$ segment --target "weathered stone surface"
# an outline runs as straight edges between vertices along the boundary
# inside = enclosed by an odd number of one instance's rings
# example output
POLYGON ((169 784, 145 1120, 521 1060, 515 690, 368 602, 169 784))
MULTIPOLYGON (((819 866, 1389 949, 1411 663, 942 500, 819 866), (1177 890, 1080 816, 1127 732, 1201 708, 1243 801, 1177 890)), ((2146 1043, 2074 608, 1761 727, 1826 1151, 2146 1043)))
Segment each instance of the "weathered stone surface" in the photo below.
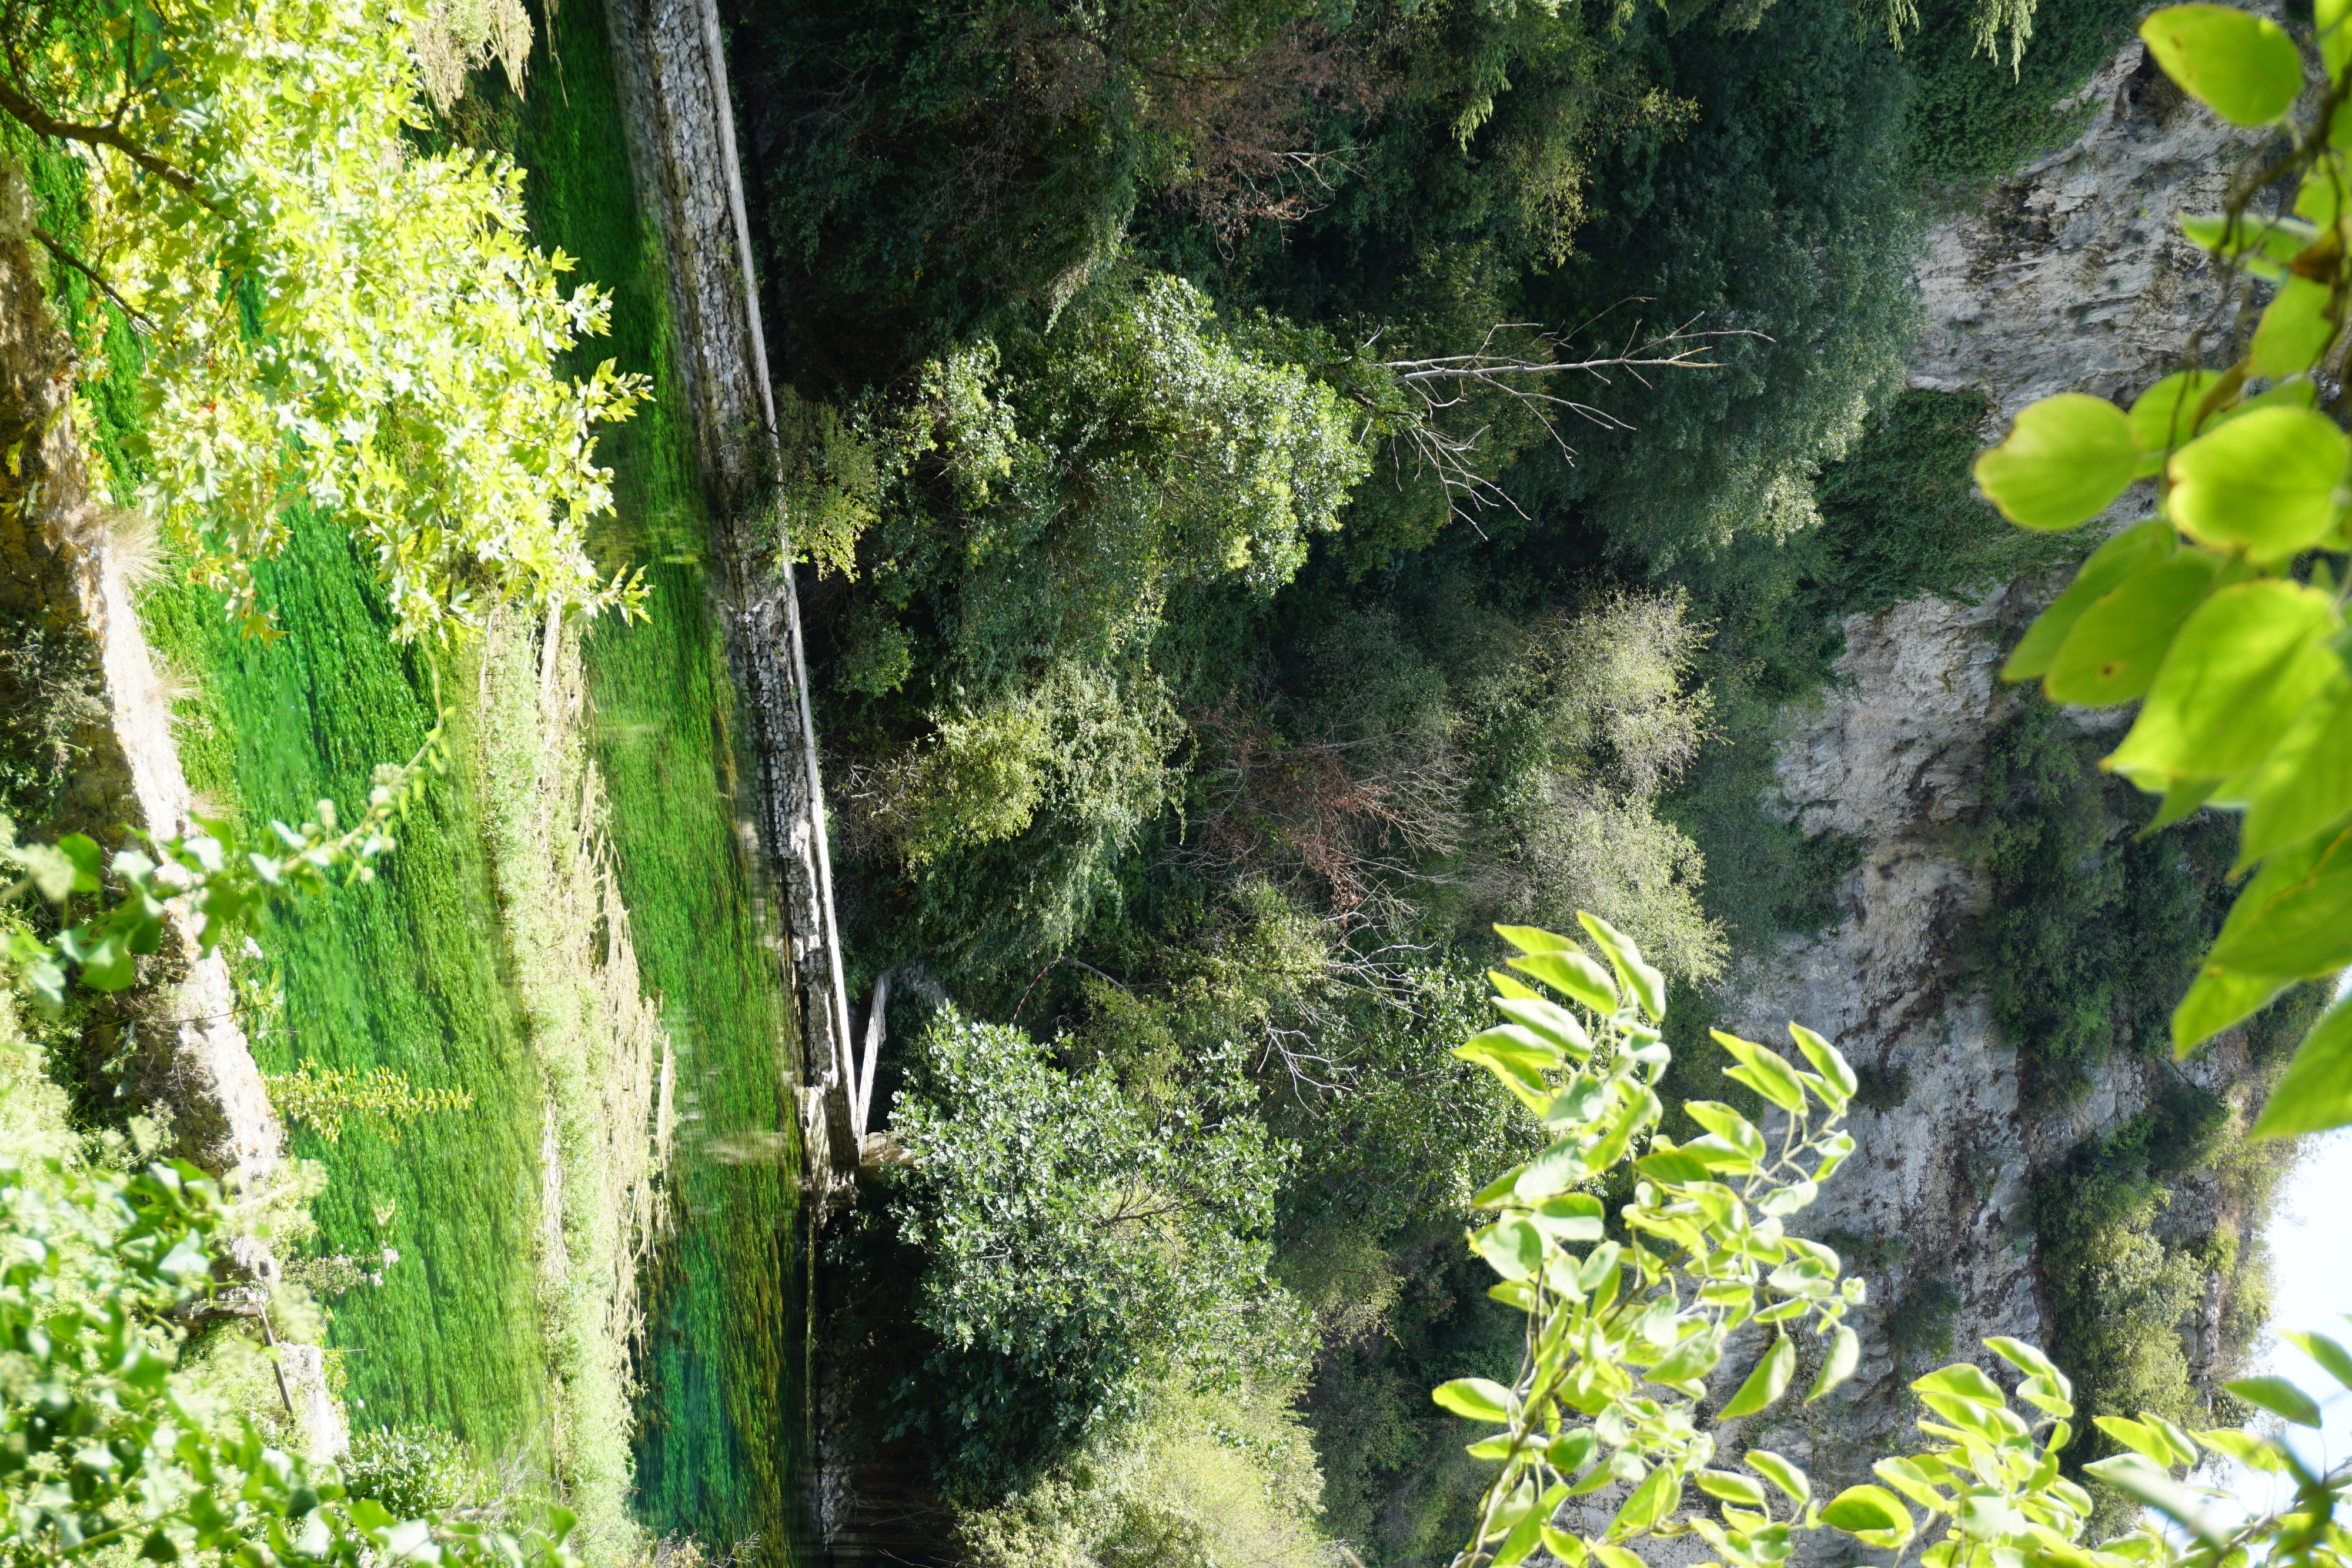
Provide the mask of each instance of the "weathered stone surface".
MULTIPOLYGON (((1911 384, 1941 390, 1983 389, 2004 420, 2033 399, 2071 389, 2109 397, 2134 394, 2174 367, 2189 332, 2225 306, 2221 273, 2179 233, 2178 214, 2220 211, 2231 172, 2263 144, 2266 133, 2228 126, 2171 86, 2136 39, 2091 79, 2078 99, 2093 110, 2093 121, 2078 141, 1997 184, 1984 208, 1934 226, 1919 276, 1928 330, 1913 357, 1911 384)), ((2215 326, 2227 329, 2235 311, 2221 309, 2215 326)))
MULTIPOLYGON (((2048 1343, 2053 1324, 2038 1278, 2031 1203, 2032 1176, 2152 1101, 2171 1066, 2116 1051, 2078 1101, 2045 1109, 2022 1102, 2017 1043, 2000 1037, 1981 987, 1955 949, 1965 920, 1988 907, 1992 889, 1959 850, 1959 831, 1981 811, 1987 740, 2022 697, 1997 679, 2005 643, 2067 579, 2067 573, 1985 588, 1970 603, 1925 598, 1845 622, 1846 651, 1817 710, 1791 715, 1767 809, 1812 832, 1859 838, 1862 861, 1840 890, 1840 922, 1747 960, 1725 989, 1726 1027, 1770 1041, 1793 1019, 1830 1034, 1853 1061, 1904 1088, 1899 1103, 1853 1113, 1858 1150, 1799 1228, 1847 1244, 1873 1294, 1853 1320, 1864 1344, 1860 1372, 1845 1387, 1809 1411, 1779 1413, 1727 1438, 1776 1449, 1811 1467, 1817 1490, 1866 1481, 1869 1459, 1908 1439, 1915 1414, 1890 1331, 1931 1281, 1955 1287, 1948 1325, 1953 1355, 1989 1361, 1978 1342, 2000 1333, 2048 1343)), ((2258 148, 2259 137, 2221 124, 2170 87, 2134 41, 2083 92, 2095 115, 2079 141, 1996 186, 1984 208, 1937 226, 1919 276, 1930 326, 1912 361, 1913 386, 1986 392, 2000 423, 2032 399, 2072 389, 2126 401, 2168 371, 2200 323, 2227 319, 2219 274, 2179 235, 2176 214, 2220 208, 2230 168, 2258 148)), ((2228 1036, 2187 1071, 2205 1087, 2222 1087, 2243 1069, 2242 1046, 2228 1036)), ((2219 1295, 2191 1333, 2200 1363, 2218 1349, 2219 1295)), ((2147 515, 2151 497, 2136 489, 2110 511, 2109 523, 2147 515)), ((2069 712, 2087 730, 2111 729, 2128 715, 2069 712)), ((2192 1179, 2175 1207, 2211 1207, 2192 1179)), ((1835 1545, 1813 1542, 1805 1550, 1835 1559, 1835 1545)))

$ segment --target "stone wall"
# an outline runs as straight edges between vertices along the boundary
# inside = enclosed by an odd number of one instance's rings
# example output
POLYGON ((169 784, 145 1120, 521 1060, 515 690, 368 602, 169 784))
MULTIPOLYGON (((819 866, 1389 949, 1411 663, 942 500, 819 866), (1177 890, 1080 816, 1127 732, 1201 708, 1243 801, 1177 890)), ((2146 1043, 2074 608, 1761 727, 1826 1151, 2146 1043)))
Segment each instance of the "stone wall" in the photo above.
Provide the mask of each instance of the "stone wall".
POLYGON ((669 295, 680 352, 678 384, 664 392, 690 400, 709 503, 719 602, 745 733, 741 746, 756 780, 744 829, 783 904, 782 922, 802 1031, 803 1129, 811 1190, 822 1208, 851 1197, 862 1129, 854 1114, 856 1073, 797 600, 772 481, 776 459, 775 419, 735 144, 733 116, 715 0, 607 0, 614 62, 626 115, 635 186, 664 234, 669 295))

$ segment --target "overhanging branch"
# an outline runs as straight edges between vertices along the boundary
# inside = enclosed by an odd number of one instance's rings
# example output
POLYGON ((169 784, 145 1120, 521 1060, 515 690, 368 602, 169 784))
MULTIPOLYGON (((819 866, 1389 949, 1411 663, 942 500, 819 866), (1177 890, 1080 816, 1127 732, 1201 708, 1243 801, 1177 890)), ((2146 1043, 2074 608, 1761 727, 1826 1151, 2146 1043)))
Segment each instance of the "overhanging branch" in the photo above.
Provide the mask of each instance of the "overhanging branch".
POLYGON ((184 193, 204 201, 193 178, 111 125, 88 125, 58 120, 0 78, 0 109, 38 135, 110 148, 129 158, 132 162, 184 193))

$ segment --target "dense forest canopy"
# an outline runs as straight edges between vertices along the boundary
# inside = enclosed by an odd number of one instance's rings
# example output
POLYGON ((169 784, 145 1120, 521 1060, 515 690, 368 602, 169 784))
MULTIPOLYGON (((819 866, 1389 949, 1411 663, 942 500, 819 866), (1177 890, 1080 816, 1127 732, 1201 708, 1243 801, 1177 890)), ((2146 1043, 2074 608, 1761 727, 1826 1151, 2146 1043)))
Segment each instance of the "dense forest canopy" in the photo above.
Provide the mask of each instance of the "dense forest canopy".
MULTIPOLYGON (((793 1423, 815 1411, 965 1562, 1387 1567, 1556 1542, 1514 1477, 1623 1483, 1615 1540, 1663 1521, 1684 1479, 1725 1502, 1745 1568, 1787 1553, 1761 1482, 1709 1469, 1700 1426, 1708 1377, 1750 1323, 1797 1324, 1825 1393, 1857 1366, 1864 1276, 1906 1239, 1782 1225, 1855 1148, 1848 1109, 1891 1112, 1911 1069, 1705 1033, 1743 960, 1820 930, 1862 851, 1760 810, 1788 716, 1829 681, 1848 617, 2073 562, 2060 535, 2168 463, 2201 500, 2103 546, 2010 665, 2124 701, 2151 663, 2052 653, 2140 569, 2289 612, 2305 711, 2153 702, 2164 801, 2095 769, 2105 741, 2045 706, 2007 708, 1986 738, 1982 803, 1947 824, 1945 850, 1989 894, 1946 936, 2059 1147, 2018 1168, 2056 1361, 2011 1340, 2030 1419, 1966 1365, 1913 1385, 2018 1461, 1962 1503, 1965 1435, 1898 1473, 1973 1539, 2072 1539, 2098 1504, 2079 1479, 2263 1449, 2173 1425, 2304 1397, 2221 1380, 2263 1315, 2243 1225, 2165 1212, 2197 1175, 2259 1208, 2278 1163, 2248 1152, 2249 1106, 2177 1072, 2133 1113, 2068 1119, 2118 1061, 2152 1071, 2166 1013, 2247 1023, 2243 1083, 2271 1077, 2322 1004, 2335 897, 2322 833, 2352 804, 2352 768, 2297 769, 2351 702, 2331 567, 2343 435, 2310 407, 2352 277, 2336 248, 2301 252, 2248 361, 2221 379, 2166 382, 2202 446, 2152 435, 2141 409, 2041 404, 1978 469, 1981 394, 1904 391, 1926 226, 2079 127, 2071 93, 2127 33, 2121 0, 1383 0, 1358 5, 746 0, 729 38, 777 386, 778 455, 760 549, 801 568, 852 989, 872 997, 888 1127, 809 1199, 811 1259, 791 1257, 792 1037, 730 793, 738 787, 701 565, 587 525, 617 507, 698 516, 673 407, 604 467, 592 431, 677 390, 618 141, 582 154, 600 110, 525 111, 534 27, 591 45, 583 103, 608 104, 603 22, 516 5, 113 8, 9 0, 0 52, 0 243, 40 246, 91 396, 25 435, 88 424, 120 504, 173 525, 142 606, 240 719, 194 742, 230 799, 109 858, 49 815, 72 781, 108 679, 56 627, 0 624, 0 854, 15 994, 0 1010, 0 1325, 79 1431, 70 1498, 0 1452, 0 1525, 47 1563, 151 1526, 143 1555, 263 1537, 286 1559, 696 1560, 629 1513, 646 1376, 721 1380, 647 1335, 656 1231, 739 1226, 694 1333, 814 1343, 728 1369, 729 1419, 758 1405, 761 1520, 789 1519, 793 1423), (216 1321, 205 1260, 226 1200, 193 1166, 132 1168, 142 988, 171 956, 239 964, 233 1011, 296 1019, 252 929, 334 971, 336 1022, 258 1082, 364 1185, 414 1121, 496 1113, 480 1233, 446 1281, 514 1341, 465 1416, 362 1441, 339 1470, 289 1460, 207 1401, 259 1364, 216 1321), (673 1165, 675 1023, 747 1044, 758 1092, 673 1165), (2304 451, 2290 549, 2263 554, 2247 434, 2293 426, 2304 451), (552 1451, 488 1505, 467 1441, 550 1397, 552 1451), (398 994, 406 1074, 317 1051, 371 1051, 370 990, 398 994), (546 229, 577 224, 630 282, 627 313, 546 229), (2240 773, 2207 778, 2189 720, 2230 729, 2240 773), (2302 946, 2248 935, 2275 893, 2302 946), (803 1351, 839 1380, 788 1408, 803 1351)), ((267 1302, 313 1337, 391 1247, 330 1249, 306 1170, 280 1201, 296 1290, 267 1302)), ((1959 1297, 1937 1260, 1875 1311, 1906 1375, 1948 1352, 1959 1297)), ((2216 77, 2225 118, 2274 129, 2305 68, 2287 34, 2220 13, 2269 75, 2216 77)), ((1741 1417, 1794 1385, 1795 1326, 1706 1418, 1741 1417)), ((1883 1488, 1828 1522, 1876 1547, 1910 1540, 1883 1488)), ((400 1206, 346 1189, 329 1222, 389 1236, 400 1206)), ((2336 221, 2325 120, 2299 223, 2336 221)), ((1747 1467, 1801 1507, 1804 1475, 1768 1451, 1747 1467)), ((66 1429, 12 1396, 0 1417, 43 1444, 66 1429)))
MULTIPOLYGON (((1499 1353, 1507 1326, 1461 1302, 1460 1179, 1541 1134, 1428 1049, 1471 1020, 1495 921, 1562 927, 1585 908, 1624 928, 1692 998, 1719 979, 1738 946, 1820 924, 1843 849, 1760 817, 1777 705, 1818 688, 1838 650, 1838 617, 2055 562, 2068 547, 2001 532, 1966 480, 1987 407, 1972 396, 1901 392, 1904 358, 1921 327, 1911 274, 1929 219, 2074 128, 2058 101, 2126 35, 2123 6, 2048 6, 2033 47, 1984 53, 1990 13, 1948 4, 1893 19, 1822 0, 1744 6, 753 6, 739 34, 767 311, 786 395, 782 495, 802 560, 854 981, 909 962, 960 1006, 1047 1041, 1042 1071, 1115 1084, 1148 1116, 1231 1117, 1236 1062, 1292 1164, 1255 1169, 1271 1208, 1214 1216, 1232 1243, 1271 1239, 1270 1274, 1312 1319, 1306 1411, 1332 1532, 1383 1563, 1437 1549, 1465 1494, 1420 1399, 1429 1371, 1499 1353)), ((1105 1450, 1103 1412, 1151 1408, 1196 1378, 1277 1398, 1282 1378, 1137 1343, 1116 1393, 1093 1353, 1022 1374, 1058 1426, 980 1422, 960 1379, 983 1365, 995 1408, 1010 1364, 910 1254, 922 1330, 984 1359, 942 1384, 939 1358, 899 1396, 962 1410, 966 1437, 939 1477, 951 1496, 1068 1497, 1075 1454, 1105 1450)), ((2011 987, 2104 1040, 2174 996, 2214 916, 2198 881, 2150 925, 2147 998, 2051 950, 2011 987)), ((904 1114, 926 1129, 1004 1113, 956 1062, 967 1038, 902 1000, 904 1114)), ((1972 940, 2020 953, 2088 895, 2075 885, 2032 894, 1972 940)), ((1097 1550, 1148 1498, 1107 1481, 1095 1490, 1097 1550)), ((2059 1099, 2100 1057, 2060 1041, 2042 1071, 2059 1099)), ((1038 1343, 1099 1343, 1077 1299, 1038 1343)), ((899 1222, 921 1233, 942 1197, 919 1176, 899 1222)), ((2024 864, 1994 827, 1969 856, 2024 864)))

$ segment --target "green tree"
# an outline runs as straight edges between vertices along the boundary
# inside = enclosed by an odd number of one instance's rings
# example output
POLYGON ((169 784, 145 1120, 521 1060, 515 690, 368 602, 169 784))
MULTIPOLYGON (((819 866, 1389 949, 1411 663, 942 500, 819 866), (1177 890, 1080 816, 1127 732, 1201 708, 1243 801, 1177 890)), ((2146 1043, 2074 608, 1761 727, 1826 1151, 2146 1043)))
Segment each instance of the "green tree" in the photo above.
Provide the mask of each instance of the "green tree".
POLYGON ((592 460, 594 426, 629 414, 646 385, 606 362, 583 381, 558 375, 554 357, 605 328, 610 305, 593 286, 559 287, 572 261, 526 244, 520 171, 498 154, 419 152, 409 133, 425 124, 408 40, 425 15, 412 0, 187 0, 123 10, 58 0, 11 0, 0 25, 0 110, 24 132, 75 146, 93 169, 94 255, 78 257, 39 233, 58 257, 100 277, 144 337, 150 480, 143 497, 192 549, 199 578, 224 591, 249 632, 270 630, 250 570, 285 547, 288 507, 302 501, 331 510, 374 560, 399 638, 442 637, 477 627, 491 603, 519 598, 549 613, 628 609, 639 601, 633 582, 603 580, 583 547, 588 519, 610 508, 609 473, 592 460))
POLYGON ((895 1103, 892 1124, 908 1155, 888 1202, 898 1234, 924 1260, 915 1319, 937 1346, 900 1390, 904 1424, 926 1430, 940 1473, 955 1490, 981 1497, 1028 1478, 1139 1407, 1147 1392, 1176 1371, 1211 1378, 1257 1361, 1281 1364, 1294 1353, 1295 1318, 1265 1274, 1273 1198, 1287 1154, 1246 1111, 1250 1091, 1229 1064, 1211 1064, 1182 1093, 1141 1105, 1126 1098, 1107 1065, 1078 1074, 1060 1070, 1018 1029, 972 1022, 946 1010, 926 1030, 910 1086, 895 1103))

